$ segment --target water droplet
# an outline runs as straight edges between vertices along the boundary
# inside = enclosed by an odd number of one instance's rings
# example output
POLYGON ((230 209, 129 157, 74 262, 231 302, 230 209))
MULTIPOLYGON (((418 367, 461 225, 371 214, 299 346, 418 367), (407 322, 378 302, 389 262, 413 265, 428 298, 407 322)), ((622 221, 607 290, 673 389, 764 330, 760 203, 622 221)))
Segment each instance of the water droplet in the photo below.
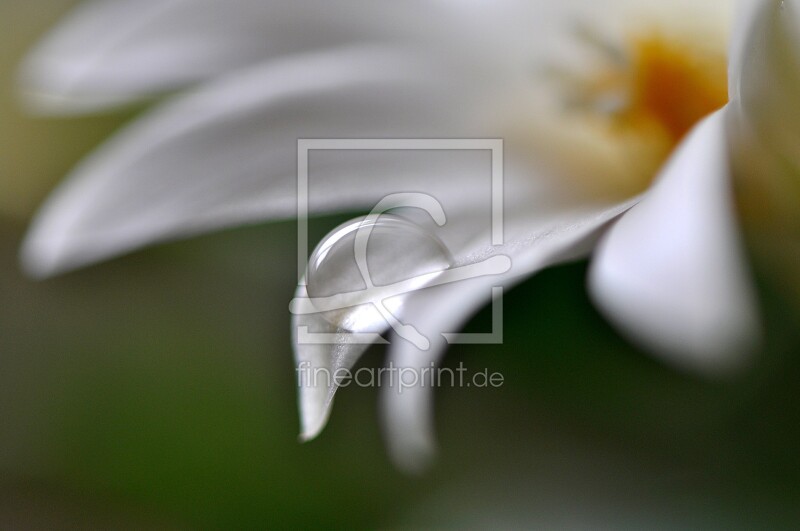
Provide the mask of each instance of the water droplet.
POLYGON ((452 266, 453 259, 446 246, 431 231, 405 218, 390 214, 383 214, 376 218, 359 218, 341 225, 324 238, 311 255, 306 277, 308 293, 314 305, 329 322, 342 329, 354 332, 379 332, 390 324, 403 302, 402 294, 420 288, 427 280, 452 266), (402 290, 393 289, 400 286, 402 290))

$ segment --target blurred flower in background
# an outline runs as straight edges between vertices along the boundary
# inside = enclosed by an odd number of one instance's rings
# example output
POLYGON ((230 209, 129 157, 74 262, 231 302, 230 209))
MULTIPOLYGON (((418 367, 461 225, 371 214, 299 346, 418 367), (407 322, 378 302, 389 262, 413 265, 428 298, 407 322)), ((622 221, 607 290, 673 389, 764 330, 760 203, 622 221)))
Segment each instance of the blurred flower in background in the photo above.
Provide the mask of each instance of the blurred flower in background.
MULTIPOLYGON (((511 285, 541 268, 588 255, 605 230, 589 275, 593 300, 629 339, 678 365, 715 373, 740 364, 754 347, 757 330, 749 278, 742 264, 733 198, 734 179, 760 195, 736 195, 747 221, 760 212, 759 230, 789 214, 764 215, 769 200, 797 204, 773 189, 795 177, 790 139, 796 121, 787 120, 796 56, 794 3, 765 1, 742 4, 726 68, 729 2, 650 4, 627 2, 370 3, 216 1, 147 3, 120 1, 86 3, 66 19, 28 58, 20 76, 28 107, 39 113, 77 115, 155 99, 184 88, 91 155, 48 201, 25 242, 23 261, 31 273, 46 277, 157 242, 216 229, 293 216, 297 137, 504 137, 508 146, 508 246, 515 266, 504 281, 511 285)), ((791 445, 797 435, 775 432, 759 448, 748 436, 728 439, 775 398, 760 392, 797 343, 781 302, 764 286, 764 350, 747 374, 721 384, 698 380, 626 354, 631 350, 590 311, 580 288, 583 265, 560 269, 511 293, 506 343, 490 361, 514 377, 510 390, 484 397, 450 389, 479 403, 478 421, 445 424, 442 436, 470 434, 440 466, 442 478, 426 481, 426 492, 442 487, 422 521, 442 526, 477 520, 504 526, 565 524, 567 514, 588 525, 677 525, 687 521, 738 522, 737 496, 758 496, 776 524, 792 520, 792 511, 775 492, 771 467, 784 471, 781 492, 797 490, 797 468, 778 450, 754 471, 743 465, 755 453, 791 445), (722 468, 726 479, 709 487, 714 509, 693 506, 680 484, 699 488, 722 468), (653 487, 625 504, 583 490, 606 481, 621 493, 638 491, 642 482, 653 487), (678 516, 656 510, 666 499, 682 503, 678 516), (621 462, 647 472, 647 481, 619 471, 621 462), (561 466, 561 461, 596 460, 596 467, 561 466), (630 446, 649 449, 642 459, 626 450, 630 446), (491 435, 497 430, 510 432, 506 443, 491 435), (513 496, 502 496, 508 484, 516 484, 513 496)), ((476 203, 482 194, 473 168, 422 155, 409 164, 364 156, 324 161, 330 176, 312 198, 313 211, 325 215, 368 208, 385 195, 438 176, 438 193, 458 206, 442 239, 463 261, 487 251, 486 236, 475 231, 476 203)), ((221 237, 204 244, 199 268, 223 260, 223 277, 241 277, 191 310, 200 313, 227 300, 234 329, 261 330, 235 294, 286 293, 295 255, 279 224, 266 242, 238 230, 227 248, 221 237)), ((253 502, 273 484, 315 489, 302 471, 323 481, 391 477, 392 472, 328 465, 310 450, 290 452, 312 462, 275 472, 270 464, 288 449, 259 433, 252 436, 251 455, 276 447, 263 466, 232 471, 241 461, 186 461, 209 488, 189 491, 202 498, 243 473, 236 491, 253 502)), ((201 511, 192 496, 159 497, 163 474, 138 475, 111 450, 107 461, 61 473, 67 484, 115 484, 127 502, 140 497, 186 522, 299 521, 291 501, 278 518, 273 510, 238 512, 236 500, 201 511)), ((398 462, 415 469, 431 450, 428 388, 384 397, 388 441, 398 462)), ((401 316, 419 325, 460 324, 478 309, 489 293, 463 285, 446 293, 409 294, 401 316)), ((253 408, 255 395, 232 392, 242 375, 233 366, 229 389, 213 355, 219 417, 206 426, 209 437, 231 432, 230 449, 241 452, 234 435, 286 418, 257 408, 230 426, 227 417, 238 407, 253 408)), ((326 420, 334 387, 301 393, 305 436, 316 435, 326 420)), ((353 366, 364 349, 298 351, 298 358, 322 367, 353 366)), ((425 354, 399 342, 388 355, 400 365, 424 366, 440 359, 441 347, 425 354)), ((176 353, 201 342, 186 324, 187 339, 153 338, 144 351, 176 353)), ((283 299, 270 295, 270 334, 286 338, 283 299)), ((160 443, 198 445, 197 432, 157 432, 160 443)), ((106 416, 85 416, 86 434, 118 425, 106 416)), ((144 279, 129 265, 121 290, 135 291, 144 279)), ((133 388, 127 398, 159 404, 159 394, 133 388)), ((396 521, 378 509, 352 519, 357 522, 396 521)), ((133 432, 111 430, 103 435, 109 443, 129 441, 133 432)), ((109 362, 124 385, 137 381, 122 364, 109 362)), ((480 347, 463 348, 457 352, 483 360, 480 347)), ((335 503, 333 521, 348 522, 348 515, 335 503)), ((164 311, 172 307, 157 296, 150 304, 164 311)), ((380 492, 364 493, 365 499, 390 499, 380 492)), ((192 289, 192 279, 180 278, 175 285, 192 289)), ((179 267, 164 247, 164 262, 179 267)), ((142 349, 134 340, 122 350, 142 349)), ((150 465, 158 452, 141 457, 150 465)))

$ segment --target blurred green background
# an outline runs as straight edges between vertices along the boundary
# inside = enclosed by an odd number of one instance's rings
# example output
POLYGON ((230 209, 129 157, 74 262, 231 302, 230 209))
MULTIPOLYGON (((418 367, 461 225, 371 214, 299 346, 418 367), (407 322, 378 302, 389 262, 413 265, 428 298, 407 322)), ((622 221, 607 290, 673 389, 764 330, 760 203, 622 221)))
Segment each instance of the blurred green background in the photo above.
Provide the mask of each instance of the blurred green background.
MULTIPOLYGON (((26 118, 15 100, 13 74, 25 50, 74 2, 5 0, 0 5, 0 529, 374 528, 520 526, 547 528, 647 527, 712 529, 797 528, 800 523, 800 319, 779 283, 760 282, 768 325, 768 344, 751 371, 731 381, 713 382, 674 372, 625 344, 594 312, 584 292, 585 263, 546 272, 506 296, 506 345, 455 348, 446 363, 503 372, 507 384, 500 389, 442 389, 436 393, 437 425, 441 450, 435 468, 421 477, 407 477, 392 468, 381 441, 376 390, 349 388, 339 395, 330 426, 316 442, 300 445, 287 307, 294 288, 294 223, 283 223, 232 231, 156 248, 46 282, 33 282, 20 275, 15 256, 27 222, 41 199, 78 160, 133 114, 63 120, 26 118)), ((313 223, 319 237, 342 219, 326 218, 313 223)), ((484 310, 469 327, 483 331, 491 317, 484 310)), ((374 348, 363 364, 381 365, 383 351, 374 348)))

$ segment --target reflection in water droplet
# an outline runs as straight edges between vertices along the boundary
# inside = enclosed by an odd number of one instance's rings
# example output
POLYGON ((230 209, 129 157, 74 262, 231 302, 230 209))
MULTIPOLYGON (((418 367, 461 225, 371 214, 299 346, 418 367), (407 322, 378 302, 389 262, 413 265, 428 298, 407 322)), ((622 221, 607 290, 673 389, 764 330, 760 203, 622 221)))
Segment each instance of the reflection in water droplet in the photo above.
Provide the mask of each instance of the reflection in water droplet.
MULTIPOLYGON (((376 219, 359 218, 341 225, 324 238, 311 255, 306 277, 308 293, 311 299, 364 291, 356 298, 366 302, 369 298, 368 283, 378 287, 412 279, 422 275, 441 272, 452 266, 453 260, 446 246, 431 232, 419 225, 397 215, 383 214, 376 219), (370 229, 366 250, 366 265, 369 278, 365 279, 358 265, 355 241, 360 228, 363 234, 370 229)), ((353 332, 380 331, 386 326, 387 321, 373 304, 364 304, 346 308, 328 311, 322 314, 325 319, 339 328, 353 332)), ((383 300, 385 309, 395 315, 402 304, 402 295, 383 300)))

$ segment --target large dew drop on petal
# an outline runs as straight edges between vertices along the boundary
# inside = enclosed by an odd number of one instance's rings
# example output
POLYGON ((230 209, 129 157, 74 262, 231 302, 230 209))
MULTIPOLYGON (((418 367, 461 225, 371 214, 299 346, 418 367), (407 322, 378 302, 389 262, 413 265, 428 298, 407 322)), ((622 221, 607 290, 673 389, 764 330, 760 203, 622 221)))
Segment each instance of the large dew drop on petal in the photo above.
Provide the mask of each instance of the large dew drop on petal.
MULTIPOLYGON (((310 257, 306 279, 311 305, 332 324, 341 329, 353 332, 379 329, 397 323, 395 316, 402 304, 404 294, 420 288, 452 265, 453 260, 447 248, 436 235, 421 225, 396 215, 384 214, 376 218, 370 217, 350 221, 333 230, 318 246, 310 257)), ((412 336, 419 336, 409 329, 412 336)))

